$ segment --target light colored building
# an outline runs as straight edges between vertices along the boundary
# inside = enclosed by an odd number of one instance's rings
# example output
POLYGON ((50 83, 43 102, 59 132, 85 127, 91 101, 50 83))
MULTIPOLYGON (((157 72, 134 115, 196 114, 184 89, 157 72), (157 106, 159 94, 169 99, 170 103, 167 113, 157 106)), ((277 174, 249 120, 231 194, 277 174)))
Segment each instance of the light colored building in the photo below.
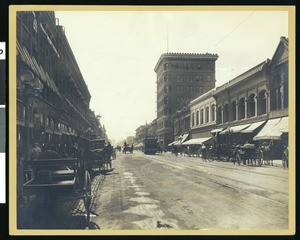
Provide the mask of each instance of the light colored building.
POLYGON ((214 97, 213 96, 215 92, 215 89, 213 89, 208 92, 198 97, 191 101, 189 105, 190 109, 190 121, 191 131, 190 129, 191 138, 204 138, 211 137, 211 130, 215 129, 216 123, 216 101, 214 97))

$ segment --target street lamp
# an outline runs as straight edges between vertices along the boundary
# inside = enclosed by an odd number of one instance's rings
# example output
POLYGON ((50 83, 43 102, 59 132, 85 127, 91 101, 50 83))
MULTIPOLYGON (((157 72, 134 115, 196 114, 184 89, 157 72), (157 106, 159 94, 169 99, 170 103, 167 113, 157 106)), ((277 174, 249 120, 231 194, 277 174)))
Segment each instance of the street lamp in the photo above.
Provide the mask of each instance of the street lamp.
POLYGON ((35 78, 33 73, 28 70, 26 70, 19 76, 17 85, 18 89, 22 90, 23 95, 23 99, 25 106, 25 137, 24 141, 25 153, 25 158, 24 160, 25 166, 24 170, 25 176, 31 177, 31 174, 32 170, 30 164, 30 125, 29 127, 30 121, 30 113, 29 109, 30 105, 30 100, 35 97, 38 97, 41 92, 43 88, 43 85, 39 79, 35 78))

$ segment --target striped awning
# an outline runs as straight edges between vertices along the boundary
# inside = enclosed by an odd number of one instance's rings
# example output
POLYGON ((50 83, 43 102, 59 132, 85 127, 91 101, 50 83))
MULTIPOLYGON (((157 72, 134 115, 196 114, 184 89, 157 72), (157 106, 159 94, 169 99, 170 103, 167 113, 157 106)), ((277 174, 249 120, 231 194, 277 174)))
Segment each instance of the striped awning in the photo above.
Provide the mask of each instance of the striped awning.
POLYGON ((184 143, 182 144, 185 145, 199 145, 204 143, 212 139, 212 137, 207 137, 205 138, 199 138, 191 139, 187 141, 184 143))
POLYGON ((288 132, 288 117, 284 117, 282 118, 270 119, 262 129, 253 139, 254 140, 264 140, 271 139, 278 140, 280 139, 282 134, 288 132))
POLYGON ((219 133, 221 134, 225 134, 230 132, 231 133, 239 133, 246 128, 250 126, 250 124, 242 124, 244 125, 239 125, 231 127, 229 127, 221 132, 219 133))
POLYGON ((251 133, 261 126, 261 125, 265 123, 265 121, 261 121, 253 123, 249 126, 249 127, 241 131, 241 133, 251 133))

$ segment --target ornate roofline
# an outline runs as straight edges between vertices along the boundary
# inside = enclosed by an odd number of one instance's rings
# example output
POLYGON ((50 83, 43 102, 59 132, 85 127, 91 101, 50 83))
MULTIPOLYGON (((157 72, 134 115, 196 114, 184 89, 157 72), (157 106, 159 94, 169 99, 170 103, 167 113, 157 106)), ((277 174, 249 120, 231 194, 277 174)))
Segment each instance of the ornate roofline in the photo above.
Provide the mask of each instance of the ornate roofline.
POLYGON ((262 72, 265 66, 267 66, 270 62, 270 60, 268 59, 266 60, 252 68, 245 72, 239 75, 231 80, 220 86, 216 88, 216 90, 214 94, 215 95, 226 89, 234 86, 242 81, 255 74, 259 72, 262 72))
POLYGON ((163 60, 212 60, 216 61, 218 58, 219 57, 218 54, 214 54, 206 53, 205 54, 201 53, 165 53, 161 55, 154 69, 155 73, 157 71, 158 67, 163 60))

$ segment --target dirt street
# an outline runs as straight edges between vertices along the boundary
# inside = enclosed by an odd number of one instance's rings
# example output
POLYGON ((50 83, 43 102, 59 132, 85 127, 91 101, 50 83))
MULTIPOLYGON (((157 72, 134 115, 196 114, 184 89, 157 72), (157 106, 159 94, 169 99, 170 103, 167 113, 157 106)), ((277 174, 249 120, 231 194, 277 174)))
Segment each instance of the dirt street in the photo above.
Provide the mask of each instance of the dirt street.
POLYGON ((218 229, 222 230, 229 229, 257 230, 288 229, 288 171, 280 167, 271 166, 263 167, 240 166, 225 162, 205 162, 198 158, 180 156, 176 157, 168 153, 152 155, 145 155, 137 150, 133 154, 126 154, 118 153, 117 159, 113 161, 113 171, 103 175, 96 176, 93 181, 93 189, 94 197, 92 205, 93 214, 91 218, 93 225, 103 230, 148 230, 165 229, 198 230, 208 229, 213 230, 218 229))
MULTIPOLYGON (((279 165, 258 167, 234 165, 228 162, 209 161, 205 162, 199 158, 183 156, 175 156, 168 153, 164 153, 153 155, 145 155, 141 152, 135 150, 133 154, 117 153, 117 159, 112 161, 113 165, 113 171, 103 172, 94 176, 92 184, 91 221, 89 225, 89 229, 114 230, 222 230, 279 230, 288 229, 288 170, 284 169, 279 165)), ((33 197, 27 207, 20 207, 18 224, 20 228, 31 229, 86 229, 84 202, 76 197, 60 197, 51 204, 44 202, 43 198, 33 197)))

